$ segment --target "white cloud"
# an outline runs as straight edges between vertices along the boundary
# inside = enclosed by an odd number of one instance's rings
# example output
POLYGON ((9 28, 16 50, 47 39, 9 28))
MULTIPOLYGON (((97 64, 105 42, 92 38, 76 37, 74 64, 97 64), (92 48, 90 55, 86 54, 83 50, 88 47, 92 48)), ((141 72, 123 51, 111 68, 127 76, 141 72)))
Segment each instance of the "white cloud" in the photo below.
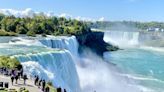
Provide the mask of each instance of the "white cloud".
POLYGON ((102 17, 97 20, 99 21, 104 21, 105 19, 106 18, 102 17))
POLYGON ((51 12, 46 12, 48 13, 44 12, 35 12, 30 8, 28 8, 24 10, 20 10, 8 9, 0 9, 0 13, 2 13, 9 16, 12 15, 16 16, 17 17, 33 17, 35 15, 44 15, 48 17, 53 16, 55 15, 51 12))
POLYGON ((79 16, 74 18, 77 20, 86 21, 97 21, 95 19, 84 17, 79 16))
POLYGON ((10 15, 8 16, 13 15, 17 17, 27 17, 25 16, 32 17, 34 15, 34 11, 33 13, 32 9, 28 8, 22 11, 15 10, 11 9, 0 9, 0 13, 2 13, 6 15, 10 15))
POLYGON ((68 18, 75 19, 83 21, 104 21, 104 19, 106 18, 102 17, 98 19, 96 19, 85 17, 79 16, 75 17, 69 14, 65 13, 59 14, 61 15, 54 14, 54 12, 50 11, 52 12, 36 12, 31 9, 32 8, 28 8, 24 10, 20 10, 8 9, 0 9, 0 13, 2 13, 9 16, 12 15, 16 16, 17 17, 34 17, 36 15, 43 15, 49 17, 51 17, 57 15, 57 17, 63 17, 68 18))
POLYGON ((63 17, 68 18, 72 18, 73 16, 69 14, 63 13, 57 16, 59 17, 63 17))

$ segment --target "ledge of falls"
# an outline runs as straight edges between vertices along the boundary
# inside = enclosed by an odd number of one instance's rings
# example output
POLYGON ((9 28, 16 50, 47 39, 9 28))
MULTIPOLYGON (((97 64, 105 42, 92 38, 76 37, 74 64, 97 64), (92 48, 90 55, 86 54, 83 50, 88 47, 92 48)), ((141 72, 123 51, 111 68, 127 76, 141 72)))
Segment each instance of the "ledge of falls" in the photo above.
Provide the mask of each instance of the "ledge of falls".
POLYGON ((79 46, 79 50, 81 53, 81 48, 86 47, 88 47, 89 48, 100 56, 103 56, 103 53, 107 51, 115 51, 119 49, 117 46, 114 46, 108 43, 107 43, 103 40, 104 36, 104 32, 90 32, 82 35, 78 35, 76 36, 78 41, 80 45, 79 46))

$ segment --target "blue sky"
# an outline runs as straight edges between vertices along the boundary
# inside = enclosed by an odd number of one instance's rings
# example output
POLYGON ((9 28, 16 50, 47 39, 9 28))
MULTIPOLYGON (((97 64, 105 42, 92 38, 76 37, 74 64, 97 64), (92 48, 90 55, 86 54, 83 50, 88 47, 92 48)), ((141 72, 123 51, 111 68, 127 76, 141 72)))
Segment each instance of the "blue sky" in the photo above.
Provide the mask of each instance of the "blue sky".
POLYGON ((69 14, 74 16, 78 16, 87 17, 95 19, 102 17, 103 17, 107 20, 124 20, 143 21, 164 21, 164 0, 1 0, 0 3, 0 9, 11 9, 22 10, 28 8, 30 8, 34 10, 35 11, 39 11, 46 12, 51 11, 55 13, 55 14, 59 14, 64 13, 69 14))

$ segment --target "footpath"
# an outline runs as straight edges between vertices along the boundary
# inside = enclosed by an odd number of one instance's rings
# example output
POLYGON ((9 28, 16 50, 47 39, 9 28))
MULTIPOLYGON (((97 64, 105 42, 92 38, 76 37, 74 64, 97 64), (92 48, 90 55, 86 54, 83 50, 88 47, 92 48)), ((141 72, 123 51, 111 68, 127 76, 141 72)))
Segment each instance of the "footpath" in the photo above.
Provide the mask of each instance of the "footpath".
POLYGON ((24 87, 30 91, 28 92, 42 92, 41 89, 40 89, 36 86, 34 84, 33 80, 31 79, 26 80, 26 84, 24 86, 24 83, 23 79, 19 80, 19 78, 17 84, 15 84, 15 80, 13 86, 11 83, 11 78, 3 75, 0 75, 0 82, 4 82, 2 83, 8 82, 9 83, 8 87, 10 88, 8 89, 14 89, 18 90, 22 87, 24 87))

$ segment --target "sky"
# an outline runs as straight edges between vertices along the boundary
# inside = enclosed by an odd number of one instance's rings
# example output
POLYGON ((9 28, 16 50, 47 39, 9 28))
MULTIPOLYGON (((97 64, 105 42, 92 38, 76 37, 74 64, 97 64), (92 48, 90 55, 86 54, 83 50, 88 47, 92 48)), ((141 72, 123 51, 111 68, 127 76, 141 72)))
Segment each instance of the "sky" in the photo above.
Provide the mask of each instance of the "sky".
POLYGON ((114 21, 126 20, 137 21, 157 21, 164 22, 164 0, 0 0, 0 9, 5 9, 24 10, 30 8, 35 11, 44 12, 53 12, 56 14, 67 14, 76 17, 81 17, 95 19, 114 21))

